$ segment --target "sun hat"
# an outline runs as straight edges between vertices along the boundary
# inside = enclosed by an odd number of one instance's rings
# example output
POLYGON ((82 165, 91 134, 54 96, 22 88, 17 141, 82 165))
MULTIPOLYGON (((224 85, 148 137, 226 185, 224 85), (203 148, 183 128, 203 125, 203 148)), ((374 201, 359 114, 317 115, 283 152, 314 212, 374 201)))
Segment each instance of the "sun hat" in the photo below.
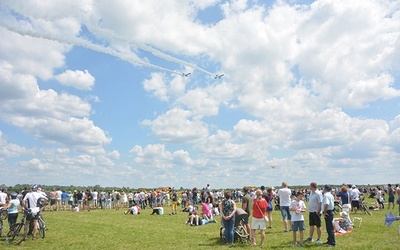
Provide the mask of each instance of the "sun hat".
POLYGON ((340 212, 340 216, 343 218, 347 218, 348 216, 347 212, 343 211, 344 212, 340 212))

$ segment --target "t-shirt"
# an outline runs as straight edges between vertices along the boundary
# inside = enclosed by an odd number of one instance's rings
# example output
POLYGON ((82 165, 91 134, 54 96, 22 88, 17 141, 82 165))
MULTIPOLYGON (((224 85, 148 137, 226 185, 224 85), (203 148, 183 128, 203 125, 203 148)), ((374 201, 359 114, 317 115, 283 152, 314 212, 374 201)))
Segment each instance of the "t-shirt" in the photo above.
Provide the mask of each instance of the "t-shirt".
POLYGON ((268 206, 268 204, 266 200, 264 199, 259 200, 255 199, 253 201, 253 217, 256 218, 260 219, 264 217, 266 214, 266 209, 268 206))
POLYGON ((36 215, 37 212, 39 212, 39 208, 37 202, 39 198, 42 198, 42 195, 40 193, 36 192, 30 192, 24 197, 24 201, 26 202, 28 208, 31 209, 32 214, 35 215, 36 215))
POLYGON ((359 199, 360 191, 356 188, 355 188, 351 190, 350 193, 351 196, 353 201, 358 201, 359 199))
POLYGON ((337 195, 338 198, 339 196, 341 200, 343 205, 345 204, 349 204, 349 193, 345 192, 339 192, 337 195))
MULTIPOLYGON (((298 201, 297 200, 293 200, 290 205, 290 209, 295 209, 300 211, 301 210, 305 210, 306 208, 305 204, 302 200, 298 201)), ((295 211, 291 211, 291 221, 304 221, 304 219, 303 212, 299 212, 299 213, 295 211)))
POLYGON ((249 194, 246 194, 242 199, 242 203, 247 205, 245 210, 248 215, 250 216, 250 202, 251 198, 249 194))
POLYGON ((3 192, 0 191, 0 204, 6 204, 7 194, 3 192))
POLYGON ((138 214, 138 210, 137 206, 132 206, 130 209, 132 214, 135 215, 137 215, 138 214))
POLYGON ((203 203, 202 206, 202 211, 203 215, 210 217, 211 217, 211 211, 209 205, 207 203, 203 203))
POLYGON ((18 206, 20 205, 20 201, 17 199, 14 199, 10 200, 10 202, 11 206, 8 209, 8 214, 13 214, 18 213, 18 206))
POLYGON ((323 197, 321 192, 318 190, 314 191, 316 192, 312 191, 310 193, 309 200, 309 204, 308 211, 311 213, 318 212, 318 207, 322 202, 323 197))
POLYGON ((291 190, 288 188, 281 188, 283 189, 279 189, 278 194, 280 201, 280 206, 285 206, 289 207, 291 202, 290 198, 291 194, 291 190))

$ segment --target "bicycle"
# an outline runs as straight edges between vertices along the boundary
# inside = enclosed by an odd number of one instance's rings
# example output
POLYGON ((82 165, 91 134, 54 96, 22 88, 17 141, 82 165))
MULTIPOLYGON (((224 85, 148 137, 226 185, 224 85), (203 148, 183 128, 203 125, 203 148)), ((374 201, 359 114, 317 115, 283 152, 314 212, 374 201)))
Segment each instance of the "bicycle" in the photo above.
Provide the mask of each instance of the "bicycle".
MULTIPOLYGON (((10 229, 6 236, 6 244, 10 245, 14 242, 18 245, 22 240, 23 239, 27 237, 28 236, 24 234, 26 233, 23 233, 23 237, 21 239, 21 228, 25 228, 25 224, 26 218, 30 212, 28 211, 30 210, 23 209, 23 217, 22 217, 20 222, 13 225, 10 229)), ((38 231, 41 238, 44 238, 46 234, 46 226, 42 216, 39 211, 38 218, 38 231)))
POLYGON ((365 201, 364 202, 364 198, 365 197, 361 196, 359 202, 360 202, 359 207, 359 208, 362 212, 367 214, 372 215, 372 214, 365 201))
POLYGON ((8 215, 7 209, 5 209, 2 207, 0 207, 0 237, 2 237, 4 228, 4 224, 3 220, 6 220, 7 219, 8 215))
POLYGON ((342 207, 340 203, 340 201, 336 200, 334 202, 334 208, 333 210, 334 214, 337 214, 337 212, 341 212, 342 211, 342 207))
POLYGON ((25 228, 25 222, 28 211, 24 209, 23 211, 23 215, 20 222, 13 225, 10 229, 6 236, 6 237, 5 241, 8 246, 14 242, 18 242, 20 239, 21 230, 24 226, 25 228))

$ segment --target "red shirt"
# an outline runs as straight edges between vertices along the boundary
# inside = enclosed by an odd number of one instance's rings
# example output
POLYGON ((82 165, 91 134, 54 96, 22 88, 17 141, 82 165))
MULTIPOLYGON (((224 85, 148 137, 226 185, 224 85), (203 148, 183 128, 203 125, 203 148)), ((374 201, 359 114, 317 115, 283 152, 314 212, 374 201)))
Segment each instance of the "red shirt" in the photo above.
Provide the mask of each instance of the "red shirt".
POLYGON ((253 210, 252 214, 254 218, 263 219, 266 214, 266 209, 268 206, 267 201, 264 199, 261 200, 255 199, 253 201, 253 210))

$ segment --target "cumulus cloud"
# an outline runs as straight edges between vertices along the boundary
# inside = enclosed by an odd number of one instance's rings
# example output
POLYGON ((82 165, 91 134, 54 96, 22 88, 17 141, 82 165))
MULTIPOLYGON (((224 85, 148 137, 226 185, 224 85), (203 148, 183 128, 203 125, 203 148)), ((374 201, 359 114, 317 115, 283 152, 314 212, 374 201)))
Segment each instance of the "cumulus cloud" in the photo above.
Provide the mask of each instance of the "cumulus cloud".
POLYGON ((181 143, 189 143, 194 142, 200 138, 205 137, 208 133, 208 129, 205 123, 195 117, 193 117, 191 112, 189 111, 178 108, 174 108, 159 116, 153 120, 144 120, 143 124, 148 126, 152 129, 152 134, 158 137, 162 140, 166 142, 181 143))
POLYGON ((59 81, 62 84, 66 86, 70 86, 81 90, 91 90, 94 84, 95 80, 95 78, 86 70, 82 71, 78 70, 74 71, 70 70, 65 71, 65 72, 55 76, 55 79, 59 81))
POLYGON ((12 143, 7 142, 6 138, 4 136, 2 131, 0 131, 0 160, 4 159, 5 158, 11 158, 18 157, 29 152, 25 147, 12 143))

